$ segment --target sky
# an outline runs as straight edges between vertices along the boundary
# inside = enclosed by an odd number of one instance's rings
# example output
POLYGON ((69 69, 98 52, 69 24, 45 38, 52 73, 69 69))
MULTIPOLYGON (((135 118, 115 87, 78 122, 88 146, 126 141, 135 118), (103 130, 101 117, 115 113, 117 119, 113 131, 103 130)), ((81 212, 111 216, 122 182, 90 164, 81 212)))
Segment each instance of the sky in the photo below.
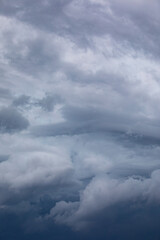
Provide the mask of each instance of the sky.
POLYGON ((0 0, 0 239, 5 240, 62 240, 67 239, 82 240, 129 240, 160 240, 160 235, 160 129, 160 15, 160 2, 156 0, 15 0, 0 0))

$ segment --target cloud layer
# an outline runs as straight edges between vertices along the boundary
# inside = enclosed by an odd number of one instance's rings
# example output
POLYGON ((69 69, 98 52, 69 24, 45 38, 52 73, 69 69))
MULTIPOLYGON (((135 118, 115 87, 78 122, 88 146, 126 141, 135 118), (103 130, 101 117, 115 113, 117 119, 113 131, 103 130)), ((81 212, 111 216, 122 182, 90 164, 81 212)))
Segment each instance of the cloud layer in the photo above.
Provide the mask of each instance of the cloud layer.
POLYGON ((159 239, 160 235, 158 224, 160 196, 158 189, 160 180, 159 174, 160 134, 160 66, 159 29, 160 19, 159 15, 160 5, 159 0, 142 0, 138 1, 116 0, 42 0, 35 2, 28 0, 2 0, 0 11, 0 69, 1 73, 0 88, 0 182, 0 221, 4 229, 8 227, 11 234, 0 230, 0 237, 7 239, 45 239, 66 239, 65 235, 70 239, 146 239, 159 239), (9 220, 11 216, 15 219, 14 227, 9 220), (151 218, 155 221, 153 225, 151 218))

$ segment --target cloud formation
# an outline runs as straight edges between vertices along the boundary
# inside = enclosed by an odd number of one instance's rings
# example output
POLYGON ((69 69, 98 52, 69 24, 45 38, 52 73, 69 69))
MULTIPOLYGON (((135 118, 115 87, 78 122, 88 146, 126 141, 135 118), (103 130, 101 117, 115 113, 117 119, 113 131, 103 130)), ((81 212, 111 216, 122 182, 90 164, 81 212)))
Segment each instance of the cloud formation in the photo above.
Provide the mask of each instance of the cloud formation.
POLYGON ((160 201, 159 191, 160 147, 160 109, 159 105, 160 97, 160 80, 159 16, 160 4, 158 0, 139 0, 134 1, 120 0, 42 0, 35 2, 28 0, 2 0, 0 11, 0 69, 1 73, 0 88, 0 182, 0 222, 5 229, 5 222, 10 230, 10 234, 0 231, 1 238, 10 239, 42 239, 65 238, 74 239, 143 239, 148 240, 159 239, 160 235, 158 224, 160 214, 158 210, 160 201), (10 224, 10 215, 15 219, 15 225, 10 224), (125 230, 134 227, 133 231, 125 230), (155 224, 150 220, 155 219, 155 224))
POLYGON ((16 109, 9 107, 10 108, 5 108, 0 111, 0 130, 2 133, 5 132, 9 132, 20 131, 27 128, 29 124, 28 120, 21 115, 16 109))
POLYGON ((89 224, 92 218, 92 223, 96 222, 97 214, 101 214, 103 210, 107 211, 107 208, 111 207, 117 204, 126 203, 128 202, 132 204, 137 201, 147 201, 149 206, 149 201, 159 202, 160 196, 157 190, 158 185, 160 180, 159 175, 160 170, 157 170, 152 173, 151 178, 146 179, 139 177, 134 177, 124 180, 110 179, 109 177, 104 175, 93 178, 91 182, 87 185, 86 189, 82 192, 80 198, 80 202, 66 202, 62 201, 57 203, 56 205, 51 211, 50 215, 54 218, 56 222, 70 225, 76 227, 85 227, 88 221, 89 224))

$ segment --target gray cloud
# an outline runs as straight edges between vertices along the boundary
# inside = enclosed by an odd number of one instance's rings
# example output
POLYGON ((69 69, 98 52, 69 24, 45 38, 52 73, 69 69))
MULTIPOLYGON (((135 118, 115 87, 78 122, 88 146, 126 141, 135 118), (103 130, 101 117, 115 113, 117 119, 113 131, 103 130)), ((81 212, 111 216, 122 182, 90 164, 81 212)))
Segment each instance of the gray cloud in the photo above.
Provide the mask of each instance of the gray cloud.
POLYGON ((10 133, 16 131, 20 131, 27 128, 29 124, 28 120, 21 115, 16 109, 12 108, 5 108, 0 111, 0 129, 2 133, 4 132, 8 132, 10 133))
POLYGON ((120 113, 115 113, 114 111, 110 111, 103 109, 99 109, 91 107, 85 107, 65 106, 62 111, 65 121, 61 123, 52 124, 37 126, 32 129, 33 134, 37 136, 46 136, 67 135, 71 135, 88 133, 103 132, 112 132, 123 133, 134 136, 136 134, 139 136, 144 136, 152 138, 159 139, 159 135, 160 129, 159 125, 157 121, 151 121, 146 118, 133 116, 120 113))
POLYGON ((48 112, 52 111, 55 105, 62 102, 62 98, 61 100, 60 96, 50 94, 46 94, 46 96, 40 100, 38 102, 37 100, 37 105, 41 106, 43 110, 48 111, 48 112))
POLYGON ((11 98, 11 94, 9 90, 10 89, 1 88, 0 89, 0 98, 11 98))
POLYGON ((9 159, 9 155, 0 155, 0 162, 1 162, 5 161, 9 159))
POLYGON ((100 213, 105 209, 115 205, 118 203, 133 201, 131 202, 141 201, 151 201, 149 200, 155 201, 159 201, 160 196, 156 189, 157 189, 160 180, 159 177, 159 170, 154 171, 152 174, 150 179, 144 179, 140 177, 131 178, 121 181, 115 179, 111 179, 106 176, 99 176, 92 180, 85 190, 81 194, 80 198, 80 202, 58 202, 55 207, 51 211, 50 216, 53 217, 54 221, 64 224, 70 225, 76 228, 86 227, 87 223, 94 222, 94 218, 96 219, 96 215, 100 213))
POLYGON ((13 105, 16 106, 22 106, 28 104, 29 102, 30 97, 25 95, 22 95, 18 97, 13 100, 13 105))
MULTIPOLYGON (((3 211, 8 214, 13 212, 23 219, 22 225, 26 227, 25 231, 40 231, 38 225, 45 227, 49 225, 53 227, 52 236, 46 235, 46 239, 53 239, 59 228, 65 230, 69 225, 71 233, 69 239, 132 239, 127 233, 123 238, 124 226, 135 226, 135 232, 140 231, 146 240, 158 239, 151 232, 159 232, 159 228, 144 220, 146 216, 159 219, 159 213, 147 213, 148 209, 157 209, 160 199, 158 190, 159 186, 160 152, 160 109, 159 104, 160 98, 159 25, 160 19, 159 15, 160 5, 158 0, 149 1, 105 0, 42 0, 38 1, 24 0, 2 0, 0 11, 0 50, 1 54, 0 61, 1 80, 0 85, 0 130, 1 134, 0 149, 0 223, 3 211), (141 222, 136 220, 138 210, 144 223, 141 230, 137 225, 141 222), (97 229, 98 234, 85 235, 88 229, 97 229), (72 232, 72 228, 79 229, 78 238, 72 232), (144 232, 149 228, 148 239, 144 232), (83 237, 79 235, 83 228, 84 233, 83 237)), ((28 239, 25 234, 19 235, 19 239, 28 239)), ((16 235, 7 238, 13 239, 16 235)))

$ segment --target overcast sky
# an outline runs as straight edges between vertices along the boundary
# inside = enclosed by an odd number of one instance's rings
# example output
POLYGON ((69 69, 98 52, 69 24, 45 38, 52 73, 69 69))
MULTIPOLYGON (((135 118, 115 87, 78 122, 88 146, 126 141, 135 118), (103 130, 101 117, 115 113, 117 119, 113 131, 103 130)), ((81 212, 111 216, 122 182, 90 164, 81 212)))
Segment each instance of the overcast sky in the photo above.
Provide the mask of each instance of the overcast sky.
POLYGON ((6 0, 0 0, 0 227, 0 238, 6 240, 62 240, 66 239, 119 240, 160 240, 160 235, 160 207, 160 74, 160 2, 156 0, 6 0))

